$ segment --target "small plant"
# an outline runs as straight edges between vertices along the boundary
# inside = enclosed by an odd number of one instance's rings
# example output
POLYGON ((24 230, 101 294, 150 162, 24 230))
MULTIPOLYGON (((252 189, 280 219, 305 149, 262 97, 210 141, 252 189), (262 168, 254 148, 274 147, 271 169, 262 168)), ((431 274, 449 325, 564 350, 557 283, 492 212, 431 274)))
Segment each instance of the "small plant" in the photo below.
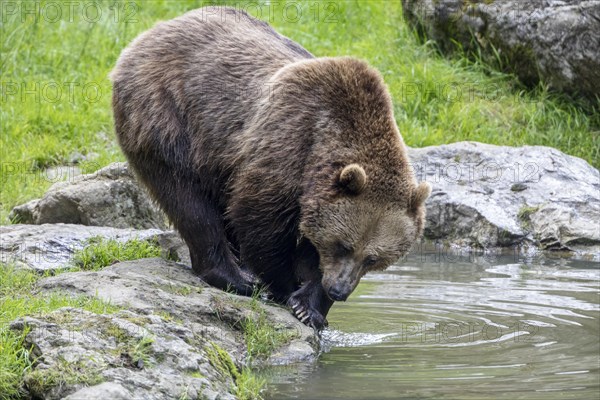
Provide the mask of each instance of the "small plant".
POLYGON ((517 212, 517 216, 521 221, 525 222, 529 221, 529 217, 540 209, 540 207, 538 206, 533 207, 525 205, 524 206, 520 208, 518 214, 517 212))
POLYGON ((162 310, 155 310, 154 313, 165 321, 170 322, 181 325, 183 324, 183 320, 178 318, 177 318, 170 313, 166 311, 162 310))
POLYGON ((108 326, 104 326, 102 330, 105 335, 113 337, 117 344, 116 354, 123 360, 123 365, 143 369, 141 368, 150 367, 153 365, 152 352, 152 345, 154 342, 154 338, 148 335, 144 335, 140 338, 132 337, 130 333, 126 330, 114 323, 110 322, 108 326))
POLYGON ((117 343, 124 343, 128 341, 129 337, 129 335, 126 330, 113 323, 111 323, 104 329, 104 333, 108 336, 110 336, 114 338, 117 343))
POLYGON ((182 296, 188 296, 193 293, 201 293, 203 288, 182 284, 178 284, 168 283, 170 284, 161 285, 160 288, 165 291, 170 293, 175 294, 182 296))
POLYGON ((268 357, 273 351, 297 337, 297 332, 292 331, 280 328, 276 326, 268 319, 266 311, 260 304, 261 292, 255 292, 250 302, 250 307, 253 312, 252 315, 245 318, 241 321, 241 327, 246 344, 249 359, 268 357))
POLYGON ((206 378, 201 372, 197 371, 194 371, 187 373, 187 375, 193 378, 203 379, 206 378))
POLYGON ((149 367, 153 365, 151 356, 152 352, 152 345, 154 342, 154 338, 147 336, 143 336, 142 338, 133 343, 133 345, 130 350, 129 355, 131 357, 133 364, 139 368, 149 367))
POLYGON ((280 329, 274 325, 268 320, 265 311, 254 313, 253 317, 247 317, 242 321, 241 325, 247 349, 249 360, 266 357, 272 354, 272 352, 297 336, 296 332, 280 329))
POLYGON ((144 258, 157 257, 161 257, 161 248, 155 243, 137 239, 132 239, 126 242, 120 242, 114 239, 107 239, 100 237, 93 237, 87 240, 87 246, 75 253, 73 257, 73 264, 77 267, 83 270, 92 270, 96 271, 118 262, 144 258))
POLYGON ((263 400, 261 392, 267 382, 264 379, 257 377, 249 367, 244 367, 241 372, 236 366, 227 351, 211 341, 210 346, 206 346, 205 350, 211 365, 224 376, 229 376, 234 382, 233 392, 236 397, 241 400, 263 400))

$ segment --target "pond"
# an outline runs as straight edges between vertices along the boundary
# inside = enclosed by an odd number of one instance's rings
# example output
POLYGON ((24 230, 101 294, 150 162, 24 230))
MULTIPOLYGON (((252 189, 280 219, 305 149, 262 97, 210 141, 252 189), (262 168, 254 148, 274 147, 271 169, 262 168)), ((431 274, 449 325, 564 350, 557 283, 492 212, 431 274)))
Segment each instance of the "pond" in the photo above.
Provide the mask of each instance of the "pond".
POLYGON ((527 259, 517 253, 498 256, 460 256, 434 251, 410 255, 402 262, 384 272, 367 275, 347 302, 335 304, 329 315, 330 328, 323 333, 324 352, 317 363, 275 368, 263 371, 269 382, 267 398, 272 399, 482 399, 600 399, 600 287, 600 262, 562 259, 527 259))

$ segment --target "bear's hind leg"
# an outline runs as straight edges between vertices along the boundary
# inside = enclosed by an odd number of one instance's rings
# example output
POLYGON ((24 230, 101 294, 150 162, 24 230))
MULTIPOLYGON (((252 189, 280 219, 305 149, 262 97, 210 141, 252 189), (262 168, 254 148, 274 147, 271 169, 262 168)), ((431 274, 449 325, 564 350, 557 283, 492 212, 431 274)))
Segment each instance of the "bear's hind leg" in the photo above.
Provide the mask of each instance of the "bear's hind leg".
POLYGON ((150 156, 143 154, 129 153, 128 157, 138 176, 146 185, 154 198, 169 218, 188 246, 191 258, 193 270, 209 285, 225 290, 230 290, 243 295, 252 295, 254 288, 254 281, 251 275, 240 270, 230 246, 225 229, 222 212, 218 208, 217 203, 207 196, 201 179, 197 176, 188 172, 182 172, 183 168, 178 170, 160 161, 158 156, 150 156), (154 162, 147 162, 148 158, 154 162))

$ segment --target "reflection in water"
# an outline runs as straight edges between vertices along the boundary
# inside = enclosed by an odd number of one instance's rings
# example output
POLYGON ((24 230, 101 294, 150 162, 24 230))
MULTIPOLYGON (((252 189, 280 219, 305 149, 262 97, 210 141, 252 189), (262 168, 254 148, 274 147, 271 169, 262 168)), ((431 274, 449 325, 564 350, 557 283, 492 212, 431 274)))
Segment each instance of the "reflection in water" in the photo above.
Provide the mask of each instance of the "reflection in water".
POLYGON ((401 265, 366 277, 347 303, 336 303, 329 316, 330 329, 323 333, 324 353, 316 364, 264 370, 270 384, 267 398, 337 399, 600 399, 600 308, 599 294, 600 262, 553 260, 527 264, 508 256, 490 259, 448 258, 427 254, 409 256, 401 265))

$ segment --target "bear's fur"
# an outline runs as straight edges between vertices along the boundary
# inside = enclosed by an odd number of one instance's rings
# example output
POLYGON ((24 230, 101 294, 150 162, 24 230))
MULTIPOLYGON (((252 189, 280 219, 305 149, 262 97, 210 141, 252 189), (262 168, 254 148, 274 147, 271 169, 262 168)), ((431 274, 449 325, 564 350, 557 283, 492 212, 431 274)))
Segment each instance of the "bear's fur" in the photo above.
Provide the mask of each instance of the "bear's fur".
POLYGON ((205 7, 159 24, 139 36, 123 51, 112 74, 114 119, 118 140, 133 169, 188 244, 193 268, 208 284, 250 295, 254 282, 247 269, 262 279, 276 300, 290 305, 298 319, 320 329, 326 322, 325 317, 334 300, 345 300, 368 270, 383 269, 405 254, 423 231, 424 202, 430 192, 428 184, 417 185, 410 168, 404 143, 394 122, 391 99, 380 74, 364 62, 353 58, 316 58, 299 45, 275 32, 270 26, 241 12, 225 7, 205 7))

